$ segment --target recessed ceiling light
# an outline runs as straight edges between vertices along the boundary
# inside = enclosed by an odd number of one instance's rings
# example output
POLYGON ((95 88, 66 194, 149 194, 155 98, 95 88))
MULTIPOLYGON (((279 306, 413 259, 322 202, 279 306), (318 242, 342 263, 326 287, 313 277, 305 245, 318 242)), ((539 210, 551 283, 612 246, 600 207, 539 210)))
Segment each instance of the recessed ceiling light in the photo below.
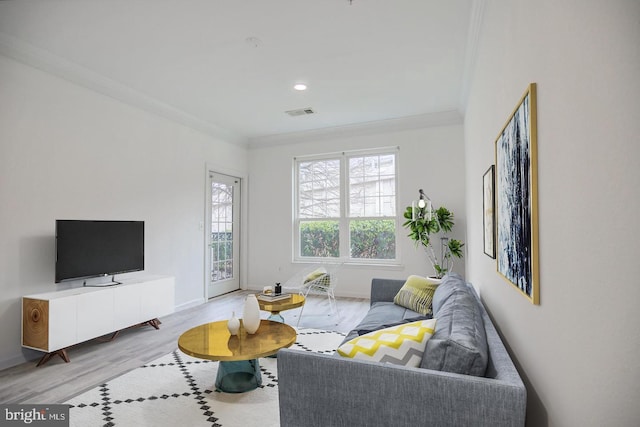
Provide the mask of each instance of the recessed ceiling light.
POLYGON ((294 85, 294 89, 299 91, 303 91, 307 89, 307 85, 305 84, 299 83, 294 85))

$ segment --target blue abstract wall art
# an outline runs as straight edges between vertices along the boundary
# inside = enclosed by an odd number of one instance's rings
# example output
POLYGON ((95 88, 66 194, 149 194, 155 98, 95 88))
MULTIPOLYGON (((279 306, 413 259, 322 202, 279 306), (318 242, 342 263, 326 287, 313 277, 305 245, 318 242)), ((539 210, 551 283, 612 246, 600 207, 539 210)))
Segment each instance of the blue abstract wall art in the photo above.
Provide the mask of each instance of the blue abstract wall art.
POLYGON ((537 158, 536 105, 536 85, 532 82, 495 142, 495 151, 497 223, 496 240, 497 269, 500 274, 523 293, 533 304, 539 304, 538 252, 537 187, 537 158))

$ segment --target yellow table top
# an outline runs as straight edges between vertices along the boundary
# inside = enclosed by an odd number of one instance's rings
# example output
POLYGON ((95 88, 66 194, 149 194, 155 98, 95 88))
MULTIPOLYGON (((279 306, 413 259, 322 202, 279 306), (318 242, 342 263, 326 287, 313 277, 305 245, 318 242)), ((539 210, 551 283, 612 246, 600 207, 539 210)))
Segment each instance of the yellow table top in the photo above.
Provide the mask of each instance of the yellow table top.
POLYGON ((262 320, 259 329, 252 335, 247 333, 242 325, 237 336, 231 336, 227 328, 227 320, 203 324, 185 332, 179 337, 178 344, 180 350, 191 356, 209 360, 230 361, 250 360, 275 354, 279 349, 289 347, 295 342, 297 335, 295 330, 290 326, 283 323, 266 320, 262 320))
POLYGON ((273 313, 280 313, 278 312, 301 307, 305 302, 305 296, 295 293, 288 298, 281 300, 270 302, 258 299, 259 306, 261 310, 265 311, 269 311, 273 313))

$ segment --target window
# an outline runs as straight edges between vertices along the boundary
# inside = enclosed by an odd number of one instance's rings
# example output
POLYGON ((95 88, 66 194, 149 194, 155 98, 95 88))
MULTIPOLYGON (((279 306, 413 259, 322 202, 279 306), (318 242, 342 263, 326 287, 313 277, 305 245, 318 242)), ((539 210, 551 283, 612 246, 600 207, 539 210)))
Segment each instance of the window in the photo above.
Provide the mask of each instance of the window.
POLYGON ((397 229, 396 208, 396 184, 397 166, 395 149, 381 152, 356 152, 295 159, 296 182, 295 187, 295 228, 296 232, 295 259, 308 261, 330 259, 359 262, 390 262, 396 260, 396 234, 397 229))

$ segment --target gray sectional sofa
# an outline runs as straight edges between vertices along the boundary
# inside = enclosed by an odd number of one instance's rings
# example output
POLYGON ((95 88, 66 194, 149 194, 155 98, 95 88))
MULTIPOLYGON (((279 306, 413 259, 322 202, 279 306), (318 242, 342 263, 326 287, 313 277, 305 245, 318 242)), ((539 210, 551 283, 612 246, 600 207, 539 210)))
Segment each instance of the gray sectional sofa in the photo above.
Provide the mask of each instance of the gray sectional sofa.
MULTIPOLYGON (((278 352, 280 423, 282 427, 351 426, 521 426, 525 425, 526 389, 485 309, 472 286, 466 283, 459 275, 451 274, 446 276, 433 297, 433 317, 437 319, 435 333, 427 343, 421 366, 416 368, 344 358, 338 355, 328 355, 285 349, 278 352)), ((345 340, 388 325, 419 318, 420 314, 392 303, 393 298, 404 283, 404 280, 373 279, 371 287, 371 307, 367 315, 345 340)))

